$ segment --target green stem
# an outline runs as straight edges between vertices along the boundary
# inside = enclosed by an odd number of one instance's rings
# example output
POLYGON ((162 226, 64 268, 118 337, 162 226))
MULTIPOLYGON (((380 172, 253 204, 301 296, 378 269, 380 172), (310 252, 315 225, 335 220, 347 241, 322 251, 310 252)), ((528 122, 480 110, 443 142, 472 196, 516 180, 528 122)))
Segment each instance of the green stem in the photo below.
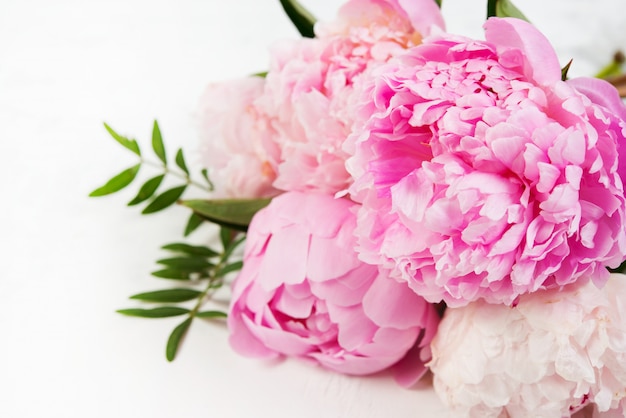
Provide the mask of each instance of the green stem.
POLYGON ((205 191, 210 192, 213 190, 211 188, 206 186, 191 179, 191 177, 185 173, 181 173, 172 170, 167 166, 161 163, 156 163, 152 161, 144 159, 143 157, 140 157, 140 163, 148 165, 163 170, 165 174, 169 174, 184 180, 188 185, 192 185, 205 191))

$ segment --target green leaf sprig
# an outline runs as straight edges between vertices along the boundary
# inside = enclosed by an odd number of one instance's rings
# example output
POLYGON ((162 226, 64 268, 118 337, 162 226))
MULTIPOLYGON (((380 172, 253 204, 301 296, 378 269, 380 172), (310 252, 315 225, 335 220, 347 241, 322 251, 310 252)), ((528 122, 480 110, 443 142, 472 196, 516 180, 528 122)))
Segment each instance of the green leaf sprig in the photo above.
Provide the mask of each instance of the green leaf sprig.
MULTIPOLYGON (((135 139, 130 139, 119 134, 105 123, 105 128, 114 140, 139 157, 138 163, 114 176, 102 186, 91 192, 89 196, 94 197, 108 195, 120 191, 132 183, 143 165, 153 166, 163 172, 149 179, 142 184, 134 198, 128 202, 129 207, 148 202, 142 211, 142 214, 149 214, 161 211, 177 202, 190 184, 210 193, 213 189, 213 185, 206 170, 202 170, 201 174, 205 181, 205 184, 197 182, 191 178, 190 172, 185 160, 182 148, 178 149, 174 158, 175 168, 168 164, 168 157, 160 128, 156 119, 153 124, 151 143, 153 151, 159 162, 146 159, 142 153, 139 145, 135 139), (157 193, 167 174, 181 179, 183 183, 179 185, 157 193)), ((186 236, 201 224, 202 219, 192 214, 186 228, 186 236)))
POLYGON ((194 319, 198 318, 213 319, 226 317, 226 313, 219 310, 202 310, 203 306, 208 302, 215 291, 223 286, 225 278, 228 274, 240 270, 242 266, 241 260, 233 260, 233 253, 245 239, 245 234, 223 227, 220 231, 221 252, 205 246, 197 246, 184 243, 174 243, 163 246, 162 249, 172 253, 172 257, 156 261, 165 268, 152 273, 156 277, 178 281, 181 285, 177 287, 135 294, 129 298, 145 303, 162 305, 152 308, 137 308, 121 309, 116 312, 126 315, 145 318, 163 318, 177 316, 186 316, 185 320, 176 326, 169 336, 166 346, 166 357, 168 361, 173 361, 184 338, 194 319), (189 302, 193 300, 197 301, 192 308, 175 305, 181 303, 189 302))

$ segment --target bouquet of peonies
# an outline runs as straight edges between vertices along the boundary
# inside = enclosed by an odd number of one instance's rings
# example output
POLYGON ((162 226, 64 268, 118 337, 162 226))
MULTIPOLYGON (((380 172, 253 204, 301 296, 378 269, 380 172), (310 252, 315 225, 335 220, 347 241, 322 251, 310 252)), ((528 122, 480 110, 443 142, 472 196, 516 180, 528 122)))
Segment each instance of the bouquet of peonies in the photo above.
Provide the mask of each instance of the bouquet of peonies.
MULTIPOLYGON (((596 78, 568 78, 548 40, 508 1, 489 1, 484 41, 447 33, 436 0, 349 0, 332 22, 318 22, 296 1, 280 1, 303 37, 274 44, 268 72, 209 86, 201 99, 200 130, 204 183, 193 181, 181 149, 175 155, 176 168, 170 168, 158 124, 153 125, 152 144, 163 173, 146 181, 130 204, 148 203, 143 213, 152 213, 178 202, 192 210, 185 236, 205 222, 220 225, 218 249, 178 242, 163 247, 175 256, 157 261, 163 268, 153 275, 178 281, 179 287, 137 294, 131 298, 160 306, 119 310, 123 314, 145 317, 186 316, 171 334, 166 349, 171 361, 193 318, 227 317, 231 347, 240 354, 261 358, 298 357, 340 373, 363 375, 391 368, 401 386, 411 386, 429 370, 434 374, 434 389, 457 417, 568 417, 575 413, 618 418, 626 414, 626 276, 614 272, 626 258, 626 156, 626 109, 619 95, 624 90, 619 57, 603 75, 615 83, 596 78), (213 293, 233 278, 228 313, 204 308, 213 293), (180 200, 190 184, 207 191, 203 199, 180 200), (166 174, 180 176, 183 184, 157 193, 166 174)), ((96 196, 112 193, 130 184, 145 161, 138 144, 106 126, 113 138, 140 157, 140 161, 91 193, 96 196)))

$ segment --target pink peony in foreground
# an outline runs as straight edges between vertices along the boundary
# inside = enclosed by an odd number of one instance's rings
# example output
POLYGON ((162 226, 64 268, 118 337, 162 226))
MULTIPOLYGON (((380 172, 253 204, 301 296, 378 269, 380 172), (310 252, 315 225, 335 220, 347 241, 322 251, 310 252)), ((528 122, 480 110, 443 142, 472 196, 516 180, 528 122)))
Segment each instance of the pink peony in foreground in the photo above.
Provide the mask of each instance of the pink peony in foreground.
POLYGON ((252 103, 263 93, 265 81, 259 77, 249 77, 209 85, 200 101, 198 112, 201 160, 201 164, 208 169, 209 175, 215 186, 214 197, 249 198, 274 196, 279 192, 271 185, 276 178, 275 167, 278 151, 271 138, 271 134, 266 121, 252 103))
POLYGON ((569 417, 571 413, 586 405, 604 417, 622 417, 626 411, 626 292, 626 276, 613 273, 604 288, 599 289, 590 283, 573 285, 561 291, 555 290, 542 291, 520 297, 519 304, 514 308, 477 301, 462 308, 447 309, 432 345, 433 359, 430 366, 434 374, 434 387, 443 402, 449 406, 456 417, 496 418, 511 417, 569 417))
POLYGON ((439 318, 433 307, 409 289, 405 283, 397 282, 380 273, 377 267, 360 262, 355 253, 353 231, 356 224, 352 210, 355 204, 346 199, 336 199, 326 195, 289 192, 273 199, 270 205, 256 214, 248 231, 243 268, 233 284, 233 294, 228 320, 231 347, 240 354, 253 357, 272 358, 284 355, 309 359, 325 367, 342 373, 359 375, 373 373, 394 365, 411 350, 411 358, 401 363, 404 369, 399 371, 403 383, 410 384, 425 372, 424 362, 430 358, 428 345, 436 329, 439 318))
POLYGON ((281 151, 275 187, 289 191, 320 191, 331 194, 346 189, 352 180, 345 169, 346 152, 341 147, 350 132, 354 118, 352 102, 355 86, 364 72, 409 48, 420 43, 423 35, 430 33, 434 27, 443 27, 443 21, 439 10, 432 0, 351 0, 341 8, 337 19, 331 22, 316 24, 316 38, 287 41, 276 44, 271 51, 272 59, 263 96, 255 103, 268 117, 275 132, 274 138, 281 151))
POLYGON ((359 105, 356 131, 345 147, 355 154, 346 163, 356 182, 351 189, 352 197, 363 204, 358 215, 359 251, 363 260, 394 270, 392 274, 407 281, 410 287, 431 302, 445 301, 449 306, 461 306, 480 298, 492 303, 513 304, 518 296, 546 288, 562 288, 568 284, 591 277, 600 287, 609 276, 604 266, 617 267, 626 256, 625 203, 623 186, 618 167, 618 149, 625 144, 624 108, 614 88, 600 80, 581 79, 561 82, 560 66, 549 42, 531 25, 520 20, 492 18, 485 23, 486 42, 449 35, 434 38, 410 50, 375 71, 359 105))

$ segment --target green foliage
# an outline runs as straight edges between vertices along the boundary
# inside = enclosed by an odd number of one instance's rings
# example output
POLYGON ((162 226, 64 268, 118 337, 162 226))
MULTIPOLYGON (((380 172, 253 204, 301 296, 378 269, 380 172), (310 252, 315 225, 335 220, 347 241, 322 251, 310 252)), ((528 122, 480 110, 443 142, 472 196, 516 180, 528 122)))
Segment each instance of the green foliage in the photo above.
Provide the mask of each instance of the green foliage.
POLYGON ((442 4, 442 0, 435 0, 435 1, 440 8, 441 8, 442 4))
POLYGON ((296 0, 279 0, 285 12, 300 34, 304 37, 312 38, 315 36, 314 31, 314 27, 316 19, 313 15, 296 0))
POLYGON ((524 20, 529 21, 527 17, 509 0, 488 0, 487 11, 487 18, 496 16, 497 17, 512 17, 524 20))
POLYGON ((571 60, 561 69, 561 79, 562 81, 566 81, 568 78, 568 73, 573 61, 573 59, 569 59, 571 60))
POLYGON ((166 356, 167 360, 171 362, 175 359, 178 349, 191 324, 193 318, 191 316, 177 326, 171 333, 168 339, 166 347, 166 356))
POLYGON ((175 158, 176 165, 177 165, 184 173, 188 175, 190 174, 184 158, 183 152, 182 148, 177 151, 175 158))
POLYGON ((181 242, 170 243, 161 247, 171 255, 156 262, 166 268, 153 273, 155 277, 176 280, 183 286, 134 294, 130 299, 149 304, 166 304, 152 309, 135 308, 121 309, 116 312, 126 315, 148 318, 161 318, 186 315, 186 320, 179 324, 170 334, 166 348, 166 356, 169 361, 173 360, 184 337, 193 319, 197 317, 212 320, 226 317, 226 313, 216 310, 201 310, 215 291, 222 287, 226 276, 241 269, 242 265, 241 260, 233 260, 233 254, 245 239, 245 235, 233 230, 222 228, 220 234, 221 250, 199 245, 193 245, 181 242), (186 304, 192 302, 194 307, 189 308, 185 306, 171 306, 180 303, 186 304))
MULTIPOLYGON (((166 357, 170 362, 175 358, 179 348, 194 318, 213 320, 224 318, 227 313, 217 310, 203 310, 204 305, 210 300, 214 292, 221 288, 230 274, 242 269, 242 262, 233 255, 246 236, 237 230, 246 229, 254 213, 269 203, 269 199, 236 201, 232 200, 202 201, 189 200, 184 205, 192 209, 184 233, 186 237, 206 221, 215 222, 219 219, 221 248, 215 249, 207 246, 176 242, 162 246, 169 255, 156 261, 161 268, 151 274, 158 278, 176 281, 178 287, 142 292, 129 297, 141 306, 117 310, 122 315, 145 318, 165 318, 179 316, 187 317, 170 334, 166 347, 166 357)), ((121 190, 132 183, 143 165, 147 165, 161 171, 141 185, 135 196, 127 205, 133 206, 145 203, 142 213, 146 214, 158 212, 178 202, 191 184, 209 193, 214 188, 206 169, 200 172, 207 185, 192 181, 182 149, 178 149, 173 159, 175 166, 168 166, 168 157, 159 125, 154 121, 151 139, 152 150, 157 161, 145 159, 137 142, 120 135, 105 123, 105 128, 115 140, 138 157, 138 163, 114 176, 105 185, 94 190, 89 196, 104 196, 121 190), (182 179, 184 183, 162 191, 167 176, 172 176, 182 179)))
POLYGON ((168 303, 184 302, 195 299, 202 293, 194 289, 184 288, 174 288, 172 289, 168 289, 136 294, 129 298, 147 302, 168 303))
POLYGON ((137 205, 152 197, 162 182, 166 174, 162 174, 154 177, 145 182, 141 187, 135 198, 128 203, 129 206, 137 205))
POLYGON ((147 206, 146 206, 142 212, 142 214, 148 214, 157 212, 162 210, 172 205, 177 202, 187 188, 187 185, 182 185, 168 190, 159 195, 147 206))
POLYGON ((146 318, 163 318, 184 315, 190 312, 189 309, 184 308, 180 307, 170 306, 163 306, 158 308, 146 309, 135 308, 133 309, 122 309, 115 311, 124 315, 131 316, 146 318))
MULTIPOLYGON (((130 185, 135 179, 139 170, 144 164, 159 169, 161 173, 144 182, 139 189, 136 196, 127 204, 131 207, 145 202, 147 206, 142 210, 143 214, 155 213, 173 205, 181 198, 189 185, 193 185, 207 192, 212 190, 213 186, 206 169, 201 171, 201 175, 207 182, 208 186, 196 182, 191 178, 190 171, 185 160, 182 149, 178 149, 174 159, 176 167, 170 167, 162 134, 158 122, 154 120, 151 138, 152 148, 158 162, 146 159, 142 154, 139 145, 136 140, 127 138, 119 134, 105 123, 105 128, 112 138, 134 154, 139 158, 138 164, 121 172, 112 178, 103 186, 91 192, 89 196, 102 196, 114 193, 130 185), (169 189, 159 193, 159 189, 168 175, 182 179, 184 184, 169 189)), ((187 236, 202 223, 203 219, 194 216, 193 221, 188 224, 185 232, 187 236)))
POLYGON ((614 54, 612 61, 600 70, 595 76, 597 78, 607 79, 618 76, 622 75, 624 71, 623 67, 626 60, 624 55, 620 50, 614 54))
POLYGON ((112 178, 104 185, 91 192, 89 195, 91 197, 95 197, 102 196, 114 193, 124 188, 130 184, 135 178, 140 168, 140 163, 123 171, 112 178))
POLYGON ((158 123, 155 119, 153 124, 152 139, 152 147, 155 153, 165 166, 167 165, 167 159, 164 145, 163 140, 158 123))
POLYGON ((137 141, 133 139, 129 139, 120 135, 116 132, 108 125, 104 122, 104 127, 115 140, 123 146, 132 152, 141 157, 141 153, 137 141))
POLYGON ((204 221, 202 217, 198 215, 194 212, 192 212, 189 218, 184 231, 184 236, 186 237, 188 236, 200 226, 204 221))
POLYGON ((243 231, 247 230, 247 228, 253 216, 261 209, 265 207, 270 203, 271 199, 264 198, 262 199, 226 199, 204 200, 190 200, 182 201, 181 204, 191 209, 200 216, 216 224, 243 231))

